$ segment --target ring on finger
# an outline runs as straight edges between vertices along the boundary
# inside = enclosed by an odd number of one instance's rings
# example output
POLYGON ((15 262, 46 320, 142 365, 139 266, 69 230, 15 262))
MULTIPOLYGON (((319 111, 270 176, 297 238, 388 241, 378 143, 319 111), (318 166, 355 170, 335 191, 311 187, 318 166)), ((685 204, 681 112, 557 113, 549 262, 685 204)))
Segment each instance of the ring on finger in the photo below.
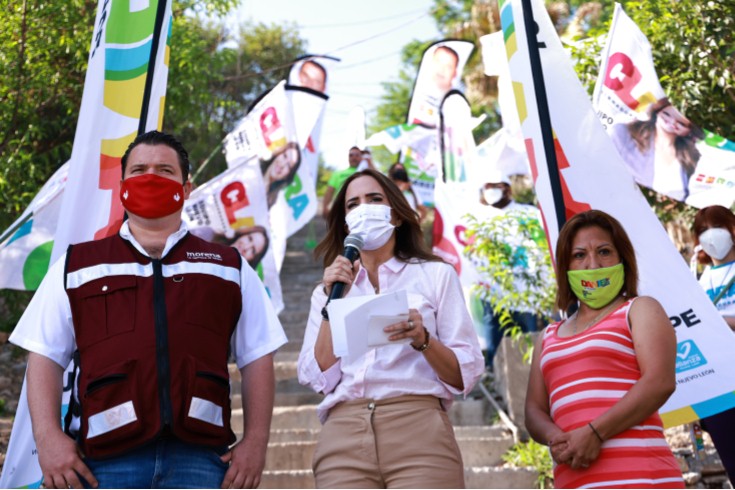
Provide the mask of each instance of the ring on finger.
POLYGON ((414 322, 412 320, 408 320, 407 325, 408 323, 408 329, 410 330, 414 328, 414 322))

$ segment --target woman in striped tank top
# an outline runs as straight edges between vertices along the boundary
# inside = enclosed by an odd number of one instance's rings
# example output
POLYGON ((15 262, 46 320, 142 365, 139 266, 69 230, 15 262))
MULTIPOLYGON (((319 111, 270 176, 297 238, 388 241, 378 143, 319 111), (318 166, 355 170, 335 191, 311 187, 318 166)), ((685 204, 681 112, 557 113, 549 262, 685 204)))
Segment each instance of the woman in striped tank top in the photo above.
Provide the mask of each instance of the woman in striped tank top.
POLYGON ((526 423, 529 433, 535 440, 549 445, 554 464, 555 488, 684 488, 681 471, 664 437, 662 423, 657 411, 675 389, 675 373, 676 337, 668 317, 659 303, 651 297, 637 297, 638 272, 633 247, 625 231, 617 220, 603 212, 593 210, 575 215, 563 226, 558 239, 556 253, 557 277, 557 306, 565 311, 578 302, 578 310, 567 319, 548 326, 537 342, 532 365, 526 402, 526 423))

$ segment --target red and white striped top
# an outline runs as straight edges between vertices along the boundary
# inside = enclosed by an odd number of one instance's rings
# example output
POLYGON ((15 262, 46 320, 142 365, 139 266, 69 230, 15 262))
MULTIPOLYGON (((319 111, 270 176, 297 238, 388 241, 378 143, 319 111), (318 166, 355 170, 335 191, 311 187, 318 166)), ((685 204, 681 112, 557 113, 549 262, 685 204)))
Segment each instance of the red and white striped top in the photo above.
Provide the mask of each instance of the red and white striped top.
MULTIPOLYGON (((561 321, 548 326, 544 333, 540 366, 548 393, 552 420, 565 432, 584 426, 614 406, 641 377, 627 315, 633 300, 629 300, 591 327, 576 335, 568 337, 560 337, 556 334, 561 321)), ((656 411, 640 424, 623 431, 603 443, 600 455, 587 469, 574 470, 564 463, 554 467, 554 488, 684 488, 681 471, 664 437, 662 422, 656 411)))

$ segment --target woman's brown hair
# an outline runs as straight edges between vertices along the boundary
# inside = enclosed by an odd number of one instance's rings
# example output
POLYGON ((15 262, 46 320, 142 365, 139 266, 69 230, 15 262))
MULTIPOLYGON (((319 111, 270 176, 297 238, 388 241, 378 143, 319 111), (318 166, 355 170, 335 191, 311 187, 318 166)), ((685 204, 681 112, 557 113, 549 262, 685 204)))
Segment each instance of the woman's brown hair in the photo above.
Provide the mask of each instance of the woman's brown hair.
MULTIPOLYGON (((720 205, 713 205, 701 209, 697 212, 694 218, 692 229, 694 236, 695 245, 699 245, 699 236, 708 229, 713 228, 724 228, 729 230, 735 242, 735 214, 729 209, 720 205)), ((697 258, 700 263, 705 265, 712 263, 712 260, 704 251, 700 251, 697 258)))
MULTIPOLYGON (((656 128, 656 123, 658 115, 663 109, 672 105, 667 98, 662 98, 648 107, 649 119, 644 121, 637 120, 628 124, 627 128, 638 149, 641 153, 645 153, 652 146, 656 128)), ((695 145, 698 140, 704 139, 704 132, 697 126, 690 122, 688 123, 689 133, 685 136, 677 136, 674 141, 675 154, 687 176, 691 176, 701 155, 695 145)))
POLYGON ((556 306, 560 309, 565 311, 576 302, 577 298, 572 291, 568 281, 567 273, 571 259, 573 241, 580 230, 586 228, 596 226, 610 233, 613 245, 617 251, 624 268, 625 279, 623 287, 623 292, 628 299, 637 296, 638 272, 635 254, 632 244, 626 232, 618 220, 602 211, 596 210, 590 210, 575 215, 566 222, 561 230, 557 241, 556 256, 556 271, 557 289, 556 306))
POLYGON ((345 200, 347 189, 352 181, 362 177, 370 177, 376 180, 386 195, 387 205, 391 207, 395 217, 401 224, 395 228, 396 237, 393 255, 404 262, 413 259, 424 261, 442 261, 439 257, 431 253, 424 241, 417 214, 412 209, 399 189, 389 178, 375 170, 367 169, 351 175, 338 191, 327 217, 327 232, 325 237, 317 246, 314 251, 315 258, 323 257, 324 268, 330 265, 343 250, 344 246, 344 240, 347 236, 345 200))

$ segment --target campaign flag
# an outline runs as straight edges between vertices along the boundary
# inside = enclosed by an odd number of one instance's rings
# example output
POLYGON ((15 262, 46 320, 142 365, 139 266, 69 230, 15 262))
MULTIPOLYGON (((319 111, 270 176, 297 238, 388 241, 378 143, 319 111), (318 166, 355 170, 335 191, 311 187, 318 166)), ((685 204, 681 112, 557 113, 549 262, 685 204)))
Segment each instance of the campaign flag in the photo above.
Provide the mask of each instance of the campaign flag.
POLYGON ((481 161, 493 162, 493 166, 498 168, 502 173, 508 176, 513 175, 526 175, 530 176, 530 166, 522 138, 518 138, 517 135, 511 135, 505 127, 502 127, 481 143, 477 145, 477 158, 481 161))
MULTIPOLYGON (((61 179, 55 183, 65 188, 42 209, 48 212, 62 194, 50 263, 54 262, 65 252, 69 244, 105 237, 117 232, 122 221, 123 211, 118 196, 121 173, 120 159, 130 142, 140 133, 161 127, 168 71, 171 7, 170 1, 128 2, 113 2, 99 0, 78 122, 66 182, 61 179)), ((42 479, 29 415, 24 383, 0 480, 1 488, 38 487, 42 479)), ((62 397, 62 417, 66 413, 71 386, 65 384, 62 397)))
POLYGON ((67 162, 58 169, 40 190, 23 213, 0 237, 0 288, 23 290, 36 290, 48 269, 62 201, 64 186, 68 177, 69 163, 67 162))
POLYGON ((461 77, 465 65, 474 49, 474 43, 467 41, 446 39, 436 42, 425 49, 413 88, 408 113, 408 124, 422 124, 432 127, 438 127, 440 120, 439 108, 444 98, 450 90, 462 89, 461 77))
MULTIPOLYGON (((304 87, 315 91, 321 94, 328 95, 328 80, 329 70, 332 65, 340 60, 334 57, 322 55, 304 55, 295 61, 289 73, 288 84, 292 86, 304 87)), ((312 181, 317 183, 318 163, 318 154, 324 115, 322 110, 310 134, 306 146, 302 148, 302 166, 309 170, 312 181)))
POLYGON ((416 148, 420 151, 428 146, 430 140, 437 138, 437 129, 417 124, 400 124, 391 126, 371 135, 365 142, 365 146, 384 146, 392 153, 398 153, 402 148, 407 147, 416 148))
POLYGON ((514 85, 517 106, 550 248, 555 248, 560 224, 579 211, 598 209, 609 213, 621 222, 632 241, 636 253, 640 278, 639 293, 654 297, 663 305, 677 334, 676 391, 659 411, 666 426, 677 425, 711 415, 735 406, 735 372, 731 369, 729 357, 735 348, 735 338, 689 270, 635 183, 601 124, 587 94, 576 76, 569 56, 563 48, 542 1, 532 0, 540 57, 540 70, 533 73, 521 0, 501 0, 500 11, 506 52, 514 85), (547 94, 550 127, 542 127, 541 118, 545 113, 539 102, 547 94), (556 214, 555 192, 562 198, 561 215, 556 214), (547 166, 547 161, 558 161, 558 170, 547 166), (552 188, 551 181, 559 179, 560 186, 552 188), (544 141, 544 134, 553 135, 553 140, 544 141), (545 146, 553 148, 551 153, 545 153, 545 146))
POLYGON ((593 95, 593 104, 601 121, 614 141, 617 148, 637 182, 671 198, 699 207, 719 204, 729 208, 735 200, 735 152, 732 144, 723 138, 701 129, 670 104, 660 84, 654 65, 650 44, 638 27, 625 13, 617 2, 593 95), (658 142, 672 140, 671 144, 662 148, 658 142))
MULTIPOLYGON (((438 128, 440 121, 440 106, 445 96, 452 90, 459 90, 463 88, 461 78, 464 67, 474 49, 474 44, 468 41, 445 39, 432 44, 424 51, 412 92, 408 110, 407 124, 419 124, 432 128, 438 128)), ((427 147, 420 149, 407 147, 402 153, 400 159, 409 174, 414 191, 421 202, 427 206, 434 206, 433 195, 434 180, 437 176, 441 162, 438 136, 427 141, 427 147)))
POLYGON ((266 192, 265 196, 271 219, 272 245, 276 266, 279 271, 285 254, 287 238, 298 231, 316 214, 317 204, 315 183, 307 166, 302 166, 302 158, 308 145, 309 137, 323 110, 328 96, 307 87, 291 86, 282 81, 261 97, 238 124, 235 130, 226 137, 224 146, 228 165, 231 169, 244 164, 258 167, 262 173, 266 192))
POLYGON ((147 2, 99 2, 84 89, 70 163, 69 175, 61 207, 60 217, 52 254, 52 263, 65 252, 69 244, 106 237, 117 232, 122 222, 123 208, 118 196, 121 173, 120 159, 131 142, 138 134, 162 127, 162 123, 168 70, 171 11, 170 0, 151 1, 147 2))
POLYGON ((467 176, 479 173, 473 167, 479 163, 475 160, 475 144, 472 134, 472 119, 469 104, 460 91, 450 91, 440 105, 440 125, 442 165, 434 184, 434 220, 432 238, 432 252, 454 267, 460 279, 479 339, 484 345, 485 339, 483 332, 483 309, 478 297, 473 291, 473 287, 480 279, 475 265, 463 251, 468 244, 465 232, 469 223, 467 217, 468 213, 478 215, 480 206, 490 208, 489 213, 500 215, 500 211, 490 206, 483 206, 479 200, 480 193, 476 181, 469 180, 467 176))
POLYGON ((505 54, 502 30, 481 37, 482 56, 485 75, 497 77, 498 93, 498 104, 503 126, 499 130, 486 140, 478 145, 478 151, 481 157, 486 157, 496 162, 505 175, 530 175, 530 168, 524 145, 519 118, 514 96, 513 87, 505 54))
POLYGON ((259 169, 249 165, 241 165, 224 172, 194 190, 184 205, 183 218, 193 234, 210 241, 235 247, 261 278, 277 313, 283 309, 283 303, 279 276, 275 264, 263 179, 259 169))

